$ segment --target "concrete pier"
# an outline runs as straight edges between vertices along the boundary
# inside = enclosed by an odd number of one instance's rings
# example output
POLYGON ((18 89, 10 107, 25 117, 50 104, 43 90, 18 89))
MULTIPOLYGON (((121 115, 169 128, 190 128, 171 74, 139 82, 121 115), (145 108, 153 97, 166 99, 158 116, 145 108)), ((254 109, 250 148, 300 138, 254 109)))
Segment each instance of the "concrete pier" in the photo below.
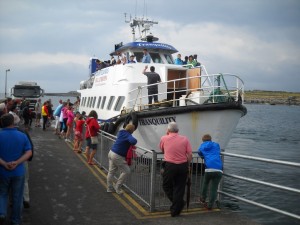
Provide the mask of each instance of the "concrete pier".
POLYGON ((226 224, 235 225, 254 225, 258 224, 249 219, 224 209, 209 211, 202 208, 189 210, 189 212, 183 211, 182 215, 178 217, 171 217, 169 212, 157 212, 151 213, 146 210, 127 193, 123 195, 119 195, 106 192, 106 172, 97 166, 90 166, 85 161, 84 155, 74 153, 70 145, 63 140, 58 138, 50 129, 43 131, 39 128, 34 128, 30 132, 34 145, 34 158, 29 164, 30 178, 29 182, 30 190, 30 208, 24 209, 23 216, 23 225, 67 225, 65 224, 80 225, 119 225, 175 225, 179 224, 196 225, 226 224))

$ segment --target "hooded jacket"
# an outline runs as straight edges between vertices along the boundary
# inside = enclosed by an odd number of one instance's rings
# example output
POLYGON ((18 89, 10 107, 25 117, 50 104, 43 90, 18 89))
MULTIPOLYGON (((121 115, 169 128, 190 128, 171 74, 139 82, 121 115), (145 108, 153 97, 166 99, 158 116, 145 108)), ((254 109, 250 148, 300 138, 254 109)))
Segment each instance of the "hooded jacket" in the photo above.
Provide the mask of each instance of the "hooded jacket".
POLYGON ((85 135, 86 139, 91 137, 92 136, 97 136, 97 134, 100 128, 100 126, 95 118, 91 117, 89 118, 87 118, 86 123, 87 124, 86 131, 85 135))
POLYGON ((117 138, 114 144, 111 149, 113 152, 121 156, 126 157, 127 153, 128 150, 131 145, 135 145, 137 142, 137 140, 133 137, 131 133, 125 130, 120 130, 118 133, 117 138))
POLYGON ((211 141, 204 141, 200 146, 198 150, 198 153, 200 157, 204 158, 205 166, 205 170, 209 169, 218 170, 222 170, 223 168, 220 153, 220 148, 219 144, 211 141))

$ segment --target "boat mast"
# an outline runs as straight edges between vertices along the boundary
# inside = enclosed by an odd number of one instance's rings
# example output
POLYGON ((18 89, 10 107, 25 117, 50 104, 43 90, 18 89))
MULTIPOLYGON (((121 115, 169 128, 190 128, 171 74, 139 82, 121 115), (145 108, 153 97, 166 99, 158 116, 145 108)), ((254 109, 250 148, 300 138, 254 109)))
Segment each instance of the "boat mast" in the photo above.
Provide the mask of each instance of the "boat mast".
POLYGON ((140 39, 141 40, 146 38, 148 33, 151 35, 150 30, 150 26, 151 28, 154 24, 158 24, 158 22, 149 20, 148 19, 140 18, 134 17, 136 18, 132 18, 130 14, 129 19, 128 21, 127 19, 127 15, 125 12, 125 22, 130 24, 131 30, 132 28, 132 41, 134 42, 140 39), (139 36, 138 38, 135 37, 136 29, 137 28, 138 28, 139 36))

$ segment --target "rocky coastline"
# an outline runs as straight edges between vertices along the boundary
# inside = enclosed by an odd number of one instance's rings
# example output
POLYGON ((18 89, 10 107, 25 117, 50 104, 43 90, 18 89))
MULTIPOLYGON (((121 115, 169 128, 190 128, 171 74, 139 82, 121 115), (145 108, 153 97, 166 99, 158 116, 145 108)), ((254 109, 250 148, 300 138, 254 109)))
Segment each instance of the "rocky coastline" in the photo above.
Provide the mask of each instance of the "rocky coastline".
POLYGON ((274 91, 261 91, 255 90, 253 91, 245 91, 244 100, 245 104, 261 104, 280 105, 300 105, 300 92, 294 92, 274 91))

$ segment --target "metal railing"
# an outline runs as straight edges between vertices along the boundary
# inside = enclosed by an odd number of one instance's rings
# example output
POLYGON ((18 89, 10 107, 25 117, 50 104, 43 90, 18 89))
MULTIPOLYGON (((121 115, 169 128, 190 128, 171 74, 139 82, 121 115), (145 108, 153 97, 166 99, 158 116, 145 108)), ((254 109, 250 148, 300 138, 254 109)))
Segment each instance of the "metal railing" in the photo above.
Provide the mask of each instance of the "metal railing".
MULTIPOLYGON (((226 192, 222 190, 218 190, 218 193, 222 195, 230 197, 240 201, 246 203, 278 213, 286 216, 300 220, 300 215, 295 214, 290 212, 264 204, 233 194, 226 192)), ((235 179, 240 180, 251 183, 280 190, 292 193, 300 194, 300 189, 293 188, 268 182, 263 181, 256 179, 251 178, 228 173, 224 172, 226 173, 222 174, 226 177, 229 177, 235 179)), ((222 152, 222 156, 228 157, 232 157, 260 162, 287 166, 292 167, 300 168, 300 163, 286 161, 269 159, 265 158, 235 154, 230 153, 222 152)), ((252 168, 247 168, 250 169, 252 168)))
POLYGON ((168 103, 174 107, 179 100, 177 94, 185 92, 185 98, 182 100, 187 100, 194 104, 202 104, 206 102, 217 103, 217 102, 240 101, 244 102, 244 84, 242 80, 237 76, 232 74, 215 74, 207 75, 188 77, 166 81, 155 84, 140 86, 130 91, 129 93, 132 97, 128 102, 129 107, 128 110, 132 109, 139 110, 144 108, 149 105, 147 104, 149 95, 148 94, 147 88, 151 86, 158 85, 158 90, 165 90, 158 93, 157 95, 159 99, 165 99, 164 103, 168 103), (188 88, 188 83, 192 83, 193 80, 198 80, 202 83, 196 88, 188 88), (184 82, 186 85, 186 87, 178 88, 179 82, 184 82), (167 94, 172 96, 172 99, 166 99, 167 94), (190 93, 195 93, 197 92, 200 94, 194 95, 190 93), (172 86, 172 88, 168 88, 172 86))
MULTIPOLYGON (((137 200, 141 202, 144 206, 148 207, 150 212, 161 210, 167 210, 170 204, 162 188, 162 178, 161 173, 163 162, 162 152, 160 153, 137 146, 136 155, 132 157, 131 173, 124 186, 135 196, 137 200)), ((193 159, 191 165, 192 171, 190 193, 190 207, 199 207, 199 199, 202 186, 202 179, 204 172, 204 167, 203 160, 198 156, 197 152, 193 152, 193 159)), ((99 135, 100 142, 95 157, 96 162, 107 172, 109 167, 107 155, 116 139, 116 137, 108 133, 101 131, 99 135)), ((225 166, 223 181, 227 181, 226 177, 240 180, 245 182, 263 186, 280 190, 295 194, 300 194, 300 189, 289 187, 268 182, 239 175, 228 173, 225 166)), ((249 204, 275 212, 296 219, 300 219, 299 215, 276 208, 241 196, 224 191, 222 181, 217 192, 221 195, 229 197, 240 201, 249 204)), ((266 163, 270 163, 280 165, 299 168, 300 167, 300 163, 277 160, 222 152, 221 154, 224 161, 224 157, 230 157, 266 163)), ((253 168, 248 168, 246 164, 246 170, 253 170, 253 168)), ((217 201, 221 201, 219 195, 217 201)), ((252 162, 249 166, 253 166, 252 162)), ((224 165, 226 166, 226 160, 224 165)))
MULTIPOLYGON (((161 172, 163 168, 163 162, 161 153, 146 149, 136 145, 137 149, 135 151, 136 155, 132 159, 132 165, 130 166, 131 172, 124 185, 127 189, 129 191, 152 212, 158 210, 167 210, 171 204, 162 189, 162 179, 161 172)), ((203 163, 202 159, 194 154, 193 161, 191 168, 193 168, 193 172, 191 178, 192 184, 190 188, 190 207, 194 207, 199 201, 201 186, 201 174, 203 174, 203 163)), ((116 137, 103 131, 99 132, 99 139, 100 141, 97 152, 95 156, 95 160, 104 170, 108 172, 109 164, 107 155, 115 141, 116 137)))

